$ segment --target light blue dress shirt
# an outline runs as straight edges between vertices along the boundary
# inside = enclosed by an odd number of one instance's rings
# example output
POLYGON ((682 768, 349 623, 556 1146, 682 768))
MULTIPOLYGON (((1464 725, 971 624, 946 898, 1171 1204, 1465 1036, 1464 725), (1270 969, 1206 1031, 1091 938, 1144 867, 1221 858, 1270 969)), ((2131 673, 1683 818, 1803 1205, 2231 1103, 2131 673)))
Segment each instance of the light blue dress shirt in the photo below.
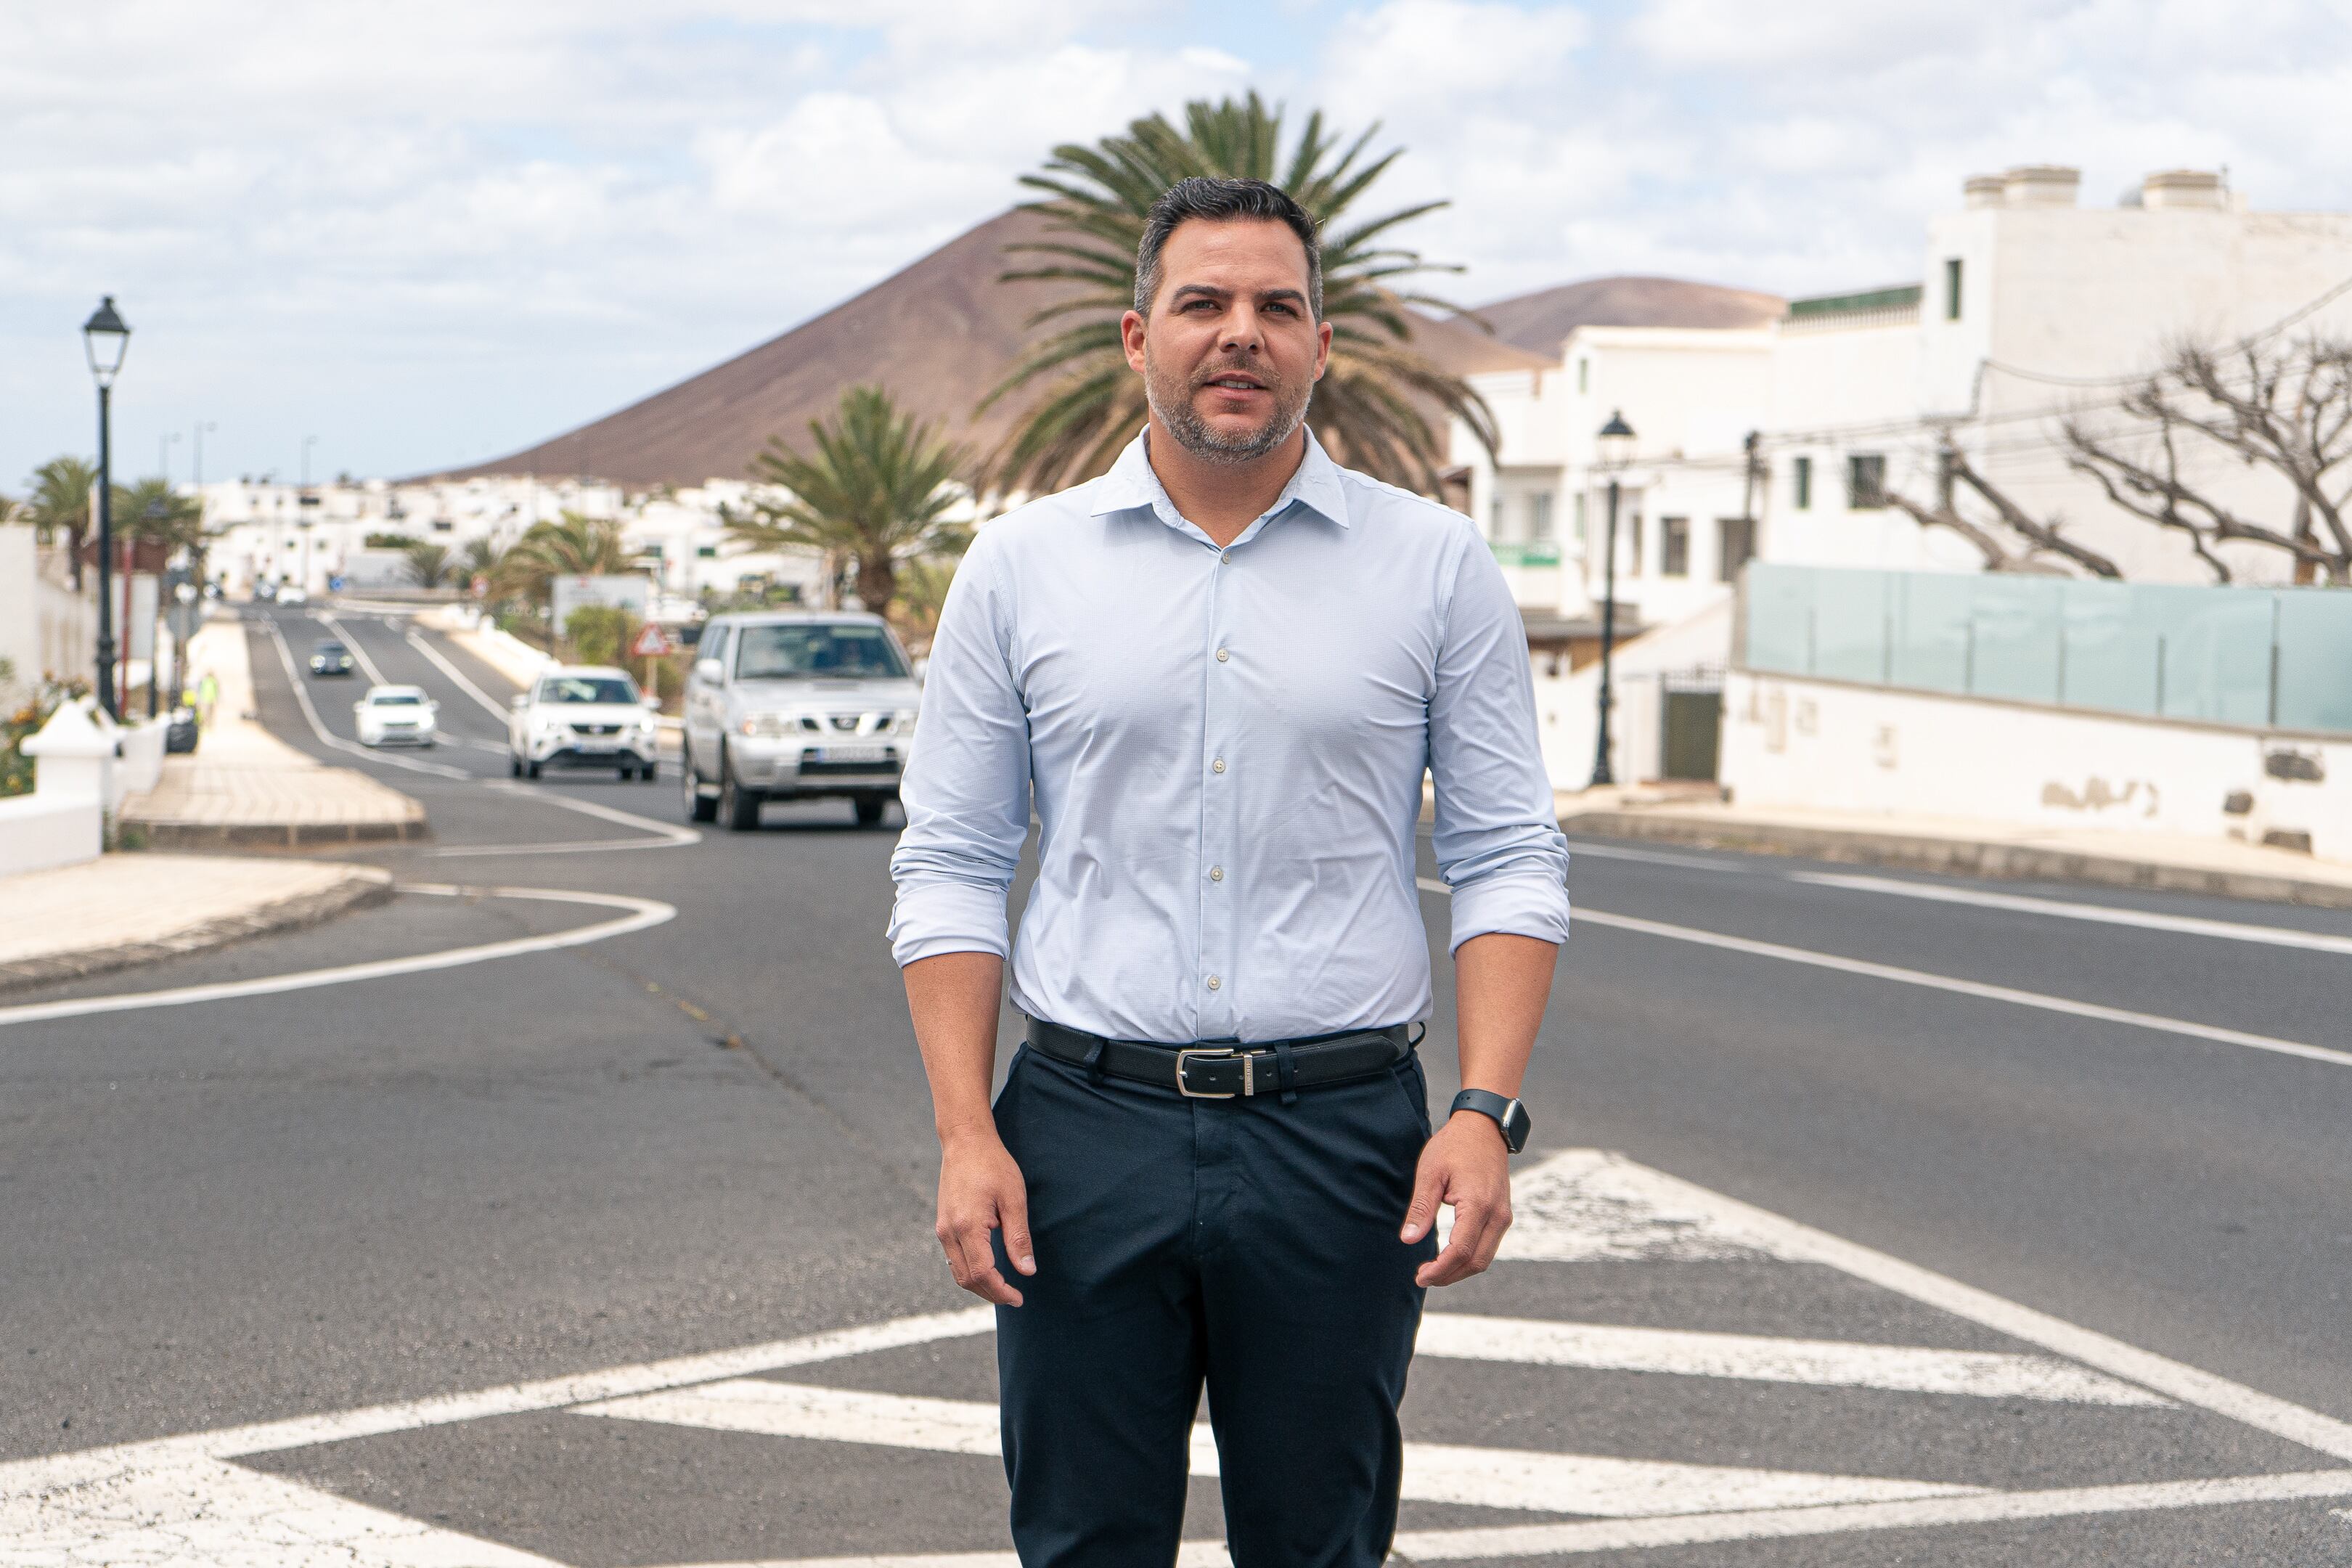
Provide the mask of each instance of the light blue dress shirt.
POLYGON ((1104 477, 1021 508, 981 529, 946 597, 902 793, 908 824, 891 862, 898 892, 889 933, 900 964, 947 952, 1008 952, 1007 895, 1034 810, 1041 827, 1039 869, 1012 957, 1012 1000, 1024 1014, 1097 1035, 1146 1041, 1267 1040, 1425 1019, 1431 1008, 1429 951, 1414 879, 1424 767, 1434 781, 1434 858, 1451 889, 1452 944, 1494 931, 1564 942, 1568 933, 1567 853, 1539 751, 1528 647, 1517 609, 1490 552, 1466 517, 1338 466, 1309 435, 1303 462, 1275 504, 1223 550, 1176 510, 1137 438, 1104 477))

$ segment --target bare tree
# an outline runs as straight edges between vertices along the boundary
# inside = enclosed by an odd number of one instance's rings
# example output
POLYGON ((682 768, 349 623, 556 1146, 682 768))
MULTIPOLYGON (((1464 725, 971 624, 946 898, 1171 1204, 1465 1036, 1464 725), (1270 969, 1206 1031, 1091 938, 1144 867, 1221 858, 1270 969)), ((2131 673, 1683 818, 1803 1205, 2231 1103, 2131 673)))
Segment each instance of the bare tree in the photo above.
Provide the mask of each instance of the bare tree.
POLYGON ((2345 515, 2352 499, 2352 342, 2315 336, 2291 342, 2251 339, 2222 350, 2188 343, 2172 351, 2161 370, 2132 387, 2118 405, 2126 422, 2120 429, 2095 426, 2085 414, 2069 418, 2062 426, 2070 467, 2095 480, 2118 509, 2182 534, 2221 583, 2233 575, 2215 547, 2229 542, 2252 543, 2291 555, 2296 582, 2352 585, 2352 531, 2345 515), (2283 477, 2296 500, 2294 516, 2284 527, 2256 521, 2214 491, 2208 474, 2215 454, 2283 477))
POLYGON ((1939 451, 1938 495, 1932 509, 1890 490, 1884 499, 1925 526, 1947 528, 1967 539, 1983 556, 1989 572, 2032 572, 2042 568, 2042 557, 2054 554, 2096 576, 2119 580, 2123 574, 2111 559, 2064 535, 2062 519, 2040 520, 2033 517, 1971 465, 1947 431, 1939 451), (1957 487, 1964 487, 1992 510, 1996 523, 1980 522, 1963 514, 1957 503, 1957 487), (2023 541, 2022 548, 2000 531, 2002 527, 2023 541))

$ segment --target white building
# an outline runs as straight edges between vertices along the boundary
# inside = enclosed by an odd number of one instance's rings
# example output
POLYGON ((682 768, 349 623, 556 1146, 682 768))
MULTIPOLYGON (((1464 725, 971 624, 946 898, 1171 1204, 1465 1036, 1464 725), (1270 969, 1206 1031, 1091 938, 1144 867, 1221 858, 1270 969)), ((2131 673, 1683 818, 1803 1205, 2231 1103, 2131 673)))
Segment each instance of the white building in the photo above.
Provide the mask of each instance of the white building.
MULTIPOLYGON (((2306 310, 2293 330, 2352 330, 2352 294, 2331 294, 2352 279, 2352 215, 2256 212, 2211 173, 2158 172, 2115 207, 2083 207, 2074 170, 2035 165, 1966 182, 1963 206, 1930 220, 1918 282, 1798 301, 1769 329, 1578 328, 1561 342, 1558 368, 1471 377, 1495 411, 1503 438, 1494 461, 1458 426, 1453 450, 1468 454, 1470 503, 1530 617, 1589 618, 1602 595, 1606 484, 1593 435, 1619 411, 1638 435, 1620 485, 1616 596, 1620 616, 1646 626, 1680 622, 1724 599, 1749 555, 1795 563, 1975 571, 1983 555, 1952 530, 1924 527, 1881 499, 1888 489, 1933 507, 1938 496, 1939 447, 1948 435, 1975 468, 2037 519, 2064 518, 2069 535, 2110 556, 2131 580, 2210 582, 2183 540, 2122 512, 2065 463, 2057 426, 2069 414, 2112 426, 2120 392, 2184 339, 2224 344, 2306 310)), ((2200 475, 2231 500, 2283 523, 2292 506, 2284 486, 2213 454, 2200 475)), ((2239 545, 2228 556, 2241 581, 2282 581, 2289 570, 2283 553, 2239 545)))

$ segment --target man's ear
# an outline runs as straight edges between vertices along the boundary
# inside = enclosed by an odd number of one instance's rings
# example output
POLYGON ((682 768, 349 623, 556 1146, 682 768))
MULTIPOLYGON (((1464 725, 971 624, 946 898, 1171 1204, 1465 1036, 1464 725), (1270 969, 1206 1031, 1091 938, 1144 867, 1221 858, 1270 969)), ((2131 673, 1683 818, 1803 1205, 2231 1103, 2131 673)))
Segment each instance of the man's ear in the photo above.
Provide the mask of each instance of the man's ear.
POLYGON ((1328 320, 1318 322, 1318 353, 1314 379, 1318 381, 1323 378, 1328 367, 1332 340, 1332 328, 1328 320))
MULTIPOLYGON (((1120 329, 1124 351, 1130 368, 1141 374, 1145 369, 1144 348, 1146 320, 1139 312, 1130 310, 1123 314, 1120 329)), ((1326 331, 1327 342, 1328 334, 1327 327, 1326 331)))

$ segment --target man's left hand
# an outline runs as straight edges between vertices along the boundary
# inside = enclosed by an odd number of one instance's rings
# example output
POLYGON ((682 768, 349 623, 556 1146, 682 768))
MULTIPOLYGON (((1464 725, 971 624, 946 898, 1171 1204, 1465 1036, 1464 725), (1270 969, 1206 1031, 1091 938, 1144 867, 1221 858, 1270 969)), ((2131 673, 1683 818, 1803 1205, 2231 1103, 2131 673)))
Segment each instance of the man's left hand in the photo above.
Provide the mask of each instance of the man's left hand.
POLYGON ((1418 1163, 1414 1191, 1400 1237, 1404 1243, 1416 1243, 1433 1228, 1440 1204, 1454 1208, 1454 1224, 1444 1250, 1417 1271, 1415 1282, 1423 1287, 1447 1286, 1485 1271, 1490 1265, 1512 1220, 1507 1152, 1499 1126, 1489 1117, 1466 1110, 1454 1114, 1424 1146, 1418 1163))

